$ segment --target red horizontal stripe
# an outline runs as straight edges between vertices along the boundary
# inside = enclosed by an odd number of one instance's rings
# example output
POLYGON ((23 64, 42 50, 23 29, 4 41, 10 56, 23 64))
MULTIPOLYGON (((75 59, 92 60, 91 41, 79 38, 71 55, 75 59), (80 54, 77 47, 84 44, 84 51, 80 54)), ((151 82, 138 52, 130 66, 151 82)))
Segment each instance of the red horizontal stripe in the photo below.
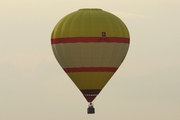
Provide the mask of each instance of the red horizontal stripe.
POLYGON ((130 43, 130 39, 129 38, 117 37, 70 37, 68 38, 57 38, 51 39, 51 44, 66 43, 70 43, 85 42, 111 42, 124 43, 128 43, 128 44, 130 43))
POLYGON ((114 72, 119 68, 113 67, 82 67, 78 68, 64 68, 64 70, 66 73, 73 72, 114 72))

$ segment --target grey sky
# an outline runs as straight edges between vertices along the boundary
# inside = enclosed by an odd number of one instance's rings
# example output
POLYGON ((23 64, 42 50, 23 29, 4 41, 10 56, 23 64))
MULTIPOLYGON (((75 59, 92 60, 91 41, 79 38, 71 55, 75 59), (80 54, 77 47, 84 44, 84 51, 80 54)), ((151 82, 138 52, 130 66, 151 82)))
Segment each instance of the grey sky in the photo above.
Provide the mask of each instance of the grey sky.
POLYGON ((74 119, 79 120, 97 120, 101 119, 108 120, 180 120, 180 73, 179 75, 180 67, 180 36, 180 0, 153 0, 149 1, 139 0, 134 1, 130 0, 123 1, 119 0, 93 0, 89 1, 79 0, 56 0, 52 1, 46 0, 1 0, 0 9, 0 97, 0 120, 57 120, 61 119, 66 120, 70 120, 74 119), (81 94, 64 72, 58 64, 51 49, 50 39, 51 33, 56 23, 63 17, 71 12, 81 8, 100 8, 116 15, 124 21, 130 32, 130 47, 126 59, 122 65, 94 102, 96 110, 96 115, 87 115, 86 110, 88 104, 81 94))

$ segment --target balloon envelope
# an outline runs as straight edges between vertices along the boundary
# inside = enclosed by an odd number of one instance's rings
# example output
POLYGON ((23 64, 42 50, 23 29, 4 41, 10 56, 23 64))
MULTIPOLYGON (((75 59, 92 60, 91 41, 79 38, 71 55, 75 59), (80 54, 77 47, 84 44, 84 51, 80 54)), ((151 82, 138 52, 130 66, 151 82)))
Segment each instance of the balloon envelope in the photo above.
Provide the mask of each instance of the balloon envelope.
POLYGON ((94 99, 100 92, 113 75, 117 70, 123 61, 127 53, 129 46, 130 39, 128 30, 126 26, 119 18, 112 14, 108 12, 104 11, 100 9, 81 9, 69 14, 60 20, 55 27, 52 33, 51 40, 52 48, 55 56, 57 60, 61 66, 74 83, 82 93, 88 102, 92 102, 94 99))

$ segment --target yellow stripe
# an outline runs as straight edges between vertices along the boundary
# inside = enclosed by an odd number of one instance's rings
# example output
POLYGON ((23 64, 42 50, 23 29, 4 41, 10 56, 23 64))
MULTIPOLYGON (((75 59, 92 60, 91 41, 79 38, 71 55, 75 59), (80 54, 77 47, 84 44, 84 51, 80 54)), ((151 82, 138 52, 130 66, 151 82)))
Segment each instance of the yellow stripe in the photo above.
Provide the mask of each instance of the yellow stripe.
POLYGON ((112 76, 115 73, 113 72, 75 72, 73 73, 67 73, 68 75, 71 79, 76 85, 79 89, 102 89, 106 84, 112 76))

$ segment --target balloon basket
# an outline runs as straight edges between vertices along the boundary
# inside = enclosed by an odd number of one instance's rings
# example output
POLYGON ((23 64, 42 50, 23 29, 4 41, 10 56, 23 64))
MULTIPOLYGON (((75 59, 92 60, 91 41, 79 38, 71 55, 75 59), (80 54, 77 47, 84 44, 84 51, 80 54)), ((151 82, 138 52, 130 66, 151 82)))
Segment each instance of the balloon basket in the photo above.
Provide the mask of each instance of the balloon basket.
POLYGON ((95 113, 95 109, 92 104, 91 102, 88 107, 87 112, 89 114, 94 114, 95 113))

